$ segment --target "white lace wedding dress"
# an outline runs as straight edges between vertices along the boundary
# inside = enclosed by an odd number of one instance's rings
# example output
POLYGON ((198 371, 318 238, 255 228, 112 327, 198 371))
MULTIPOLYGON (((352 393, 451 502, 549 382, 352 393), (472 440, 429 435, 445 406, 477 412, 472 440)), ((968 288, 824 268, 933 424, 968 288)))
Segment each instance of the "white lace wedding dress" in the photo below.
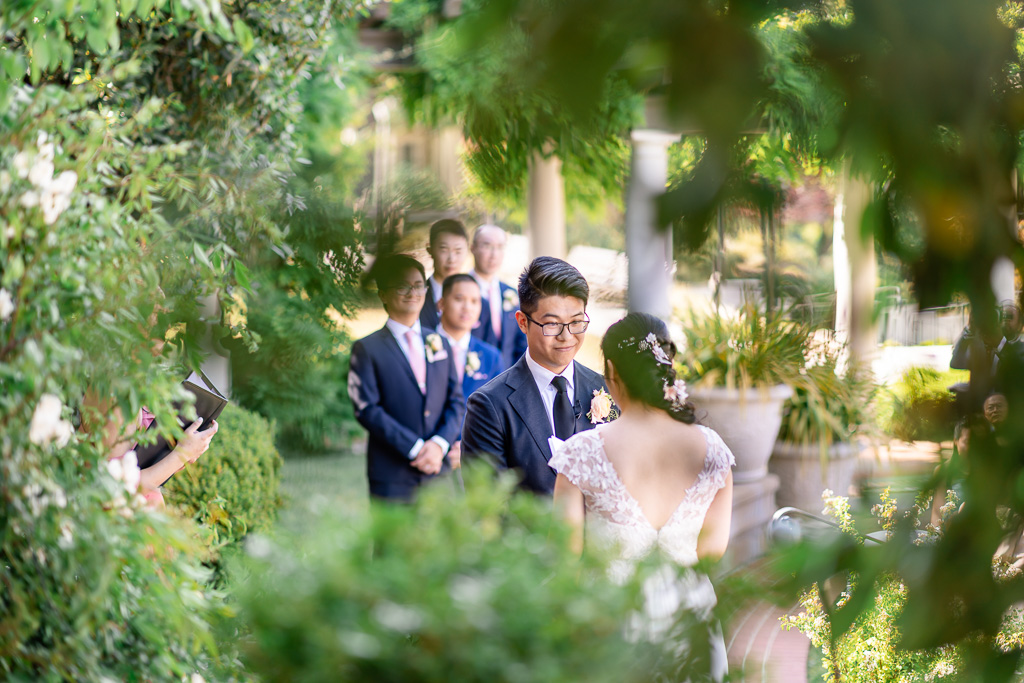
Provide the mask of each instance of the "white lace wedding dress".
MULTIPOLYGON (((707 511, 717 492, 724 486, 730 469, 735 463, 733 455, 717 433, 705 426, 698 426, 705 438, 707 449, 703 468, 665 524, 660 528, 653 527, 644 514, 637 500, 629 493, 605 452, 601 425, 594 429, 579 433, 564 442, 552 437, 550 443, 552 454, 549 465, 582 491, 586 508, 586 542, 613 549, 614 557, 609 568, 610 579, 624 584, 633 574, 638 563, 656 552, 665 562, 660 569, 649 576, 643 584, 645 604, 642 613, 636 615, 627 628, 632 637, 656 640, 665 637, 680 610, 689 610, 700 619, 709 620, 716 599, 713 588, 706 575, 695 572, 678 571, 697 563, 697 541, 707 511)), ((726 673, 725 647, 719 628, 708 622, 714 632, 711 657, 712 679, 721 680, 726 673)))

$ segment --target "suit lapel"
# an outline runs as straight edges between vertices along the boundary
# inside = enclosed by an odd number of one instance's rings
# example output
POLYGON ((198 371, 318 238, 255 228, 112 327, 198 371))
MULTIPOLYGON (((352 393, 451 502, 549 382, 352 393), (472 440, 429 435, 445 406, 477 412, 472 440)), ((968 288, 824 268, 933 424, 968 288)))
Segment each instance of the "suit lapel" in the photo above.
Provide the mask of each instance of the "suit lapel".
MULTIPOLYGON (((408 359, 402 350, 392 332, 385 326, 381 332, 383 339, 383 344, 392 354, 395 358, 395 362, 403 368, 409 380, 416 389, 416 393, 419 395, 418 384, 408 359)), ((429 382, 429 369, 428 371, 428 384, 429 382)))
POLYGON ((593 377, 594 373, 574 360, 575 366, 574 370, 575 378, 575 400, 574 411, 578 411, 576 422, 576 432, 586 431, 594 426, 587 414, 590 410, 590 404, 593 398, 593 391, 603 388, 603 384, 599 380, 595 381, 593 377))
MULTIPOLYGON (((432 389, 439 385, 443 393, 447 393, 447 385, 449 366, 449 362, 439 360, 432 362, 425 360, 426 364, 426 393, 429 395, 432 389)), ((421 335, 423 340, 424 348, 428 348, 426 338, 431 333, 421 328, 421 335)), ((453 352, 448 352, 449 358, 452 357, 453 352)))
POLYGON ((506 384, 513 390, 509 397, 509 402, 529 431, 546 462, 550 460, 551 454, 547 439, 552 435, 550 422, 544 408, 544 405, 532 374, 529 369, 524 356, 513 367, 506 379, 506 384))

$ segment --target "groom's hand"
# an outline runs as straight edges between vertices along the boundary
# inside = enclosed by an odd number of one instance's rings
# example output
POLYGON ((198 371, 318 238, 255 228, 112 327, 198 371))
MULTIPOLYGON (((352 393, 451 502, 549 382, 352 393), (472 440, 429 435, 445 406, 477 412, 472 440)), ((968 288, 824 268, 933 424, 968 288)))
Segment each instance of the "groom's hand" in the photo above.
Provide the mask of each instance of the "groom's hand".
POLYGON ((448 454, 448 458, 451 465, 452 469, 458 469, 461 465, 461 441, 457 441, 450 447, 448 454))
POLYGON ((423 446, 415 458, 412 462, 412 466, 429 475, 438 474, 441 470, 444 455, 440 447, 436 442, 428 440, 423 446))

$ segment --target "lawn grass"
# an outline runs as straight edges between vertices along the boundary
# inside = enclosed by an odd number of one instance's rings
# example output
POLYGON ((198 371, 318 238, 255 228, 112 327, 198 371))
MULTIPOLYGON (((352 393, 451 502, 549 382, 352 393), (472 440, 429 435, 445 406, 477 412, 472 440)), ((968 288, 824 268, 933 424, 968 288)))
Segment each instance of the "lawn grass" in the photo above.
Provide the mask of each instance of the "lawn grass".
POLYGON ((343 519, 355 519, 367 514, 369 497, 364 454, 346 451, 314 457, 287 457, 284 461, 281 476, 281 490, 284 501, 281 516, 298 515, 303 516, 310 511, 329 511, 343 519))

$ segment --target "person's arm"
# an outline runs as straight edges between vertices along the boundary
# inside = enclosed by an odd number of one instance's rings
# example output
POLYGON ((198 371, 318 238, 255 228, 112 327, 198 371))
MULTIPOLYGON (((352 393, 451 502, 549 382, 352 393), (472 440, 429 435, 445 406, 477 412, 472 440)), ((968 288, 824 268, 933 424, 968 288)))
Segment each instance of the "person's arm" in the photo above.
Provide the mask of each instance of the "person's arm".
POLYGON ((698 540, 697 547, 697 554, 699 558, 720 559, 724 554, 728 546, 731 526, 733 487, 733 477, 730 469, 725 483, 717 493, 706 514, 698 540))
POLYGON ((571 528, 570 547, 574 553, 581 554, 583 550, 584 538, 585 505, 582 491, 576 486, 563 474, 558 474, 555 483, 553 498, 554 509, 561 519, 568 523, 571 528))
POLYGON ((974 339, 971 329, 968 325, 964 329, 953 345, 950 363, 950 368, 955 369, 967 370, 970 369, 970 355, 969 351, 974 339))
POLYGON ((353 404, 356 419, 372 435, 386 442, 397 452, 412 458, 417 457, 417 452, 409 455, 415 445, 420 442, 422 452, 422 441, 418 435, 386 412, 380 404, 381 397, 374 366, 361 342, 356 342, 352 350, 348 383, 348 394, 353 404))
POLYGON ((168 455, 140 472, 140 493, 145 494, 160 487, 173 475, 189 464, 193 463, 204 453, 208 450, 212 439, 219 429, 219 424, 215 420, 210 427, 204 431, 199 431, 203 421, 201 417, 184 430, 183 437, 168 455))
POLYGON ((944 478, 938 484, 935 491, 932 502, 930 523, 934 526, 939 526, 942 521, 941 509, 945 503, 947 489, 944 478))
POLYGON ((487 394, 481 390, 473 393, 469 398, 463 431, 462 452, 464 461, 479 457, 490 459, 500 470, 509 469, 504 450, 504 438, 503 427, 504 423, 487 394))

